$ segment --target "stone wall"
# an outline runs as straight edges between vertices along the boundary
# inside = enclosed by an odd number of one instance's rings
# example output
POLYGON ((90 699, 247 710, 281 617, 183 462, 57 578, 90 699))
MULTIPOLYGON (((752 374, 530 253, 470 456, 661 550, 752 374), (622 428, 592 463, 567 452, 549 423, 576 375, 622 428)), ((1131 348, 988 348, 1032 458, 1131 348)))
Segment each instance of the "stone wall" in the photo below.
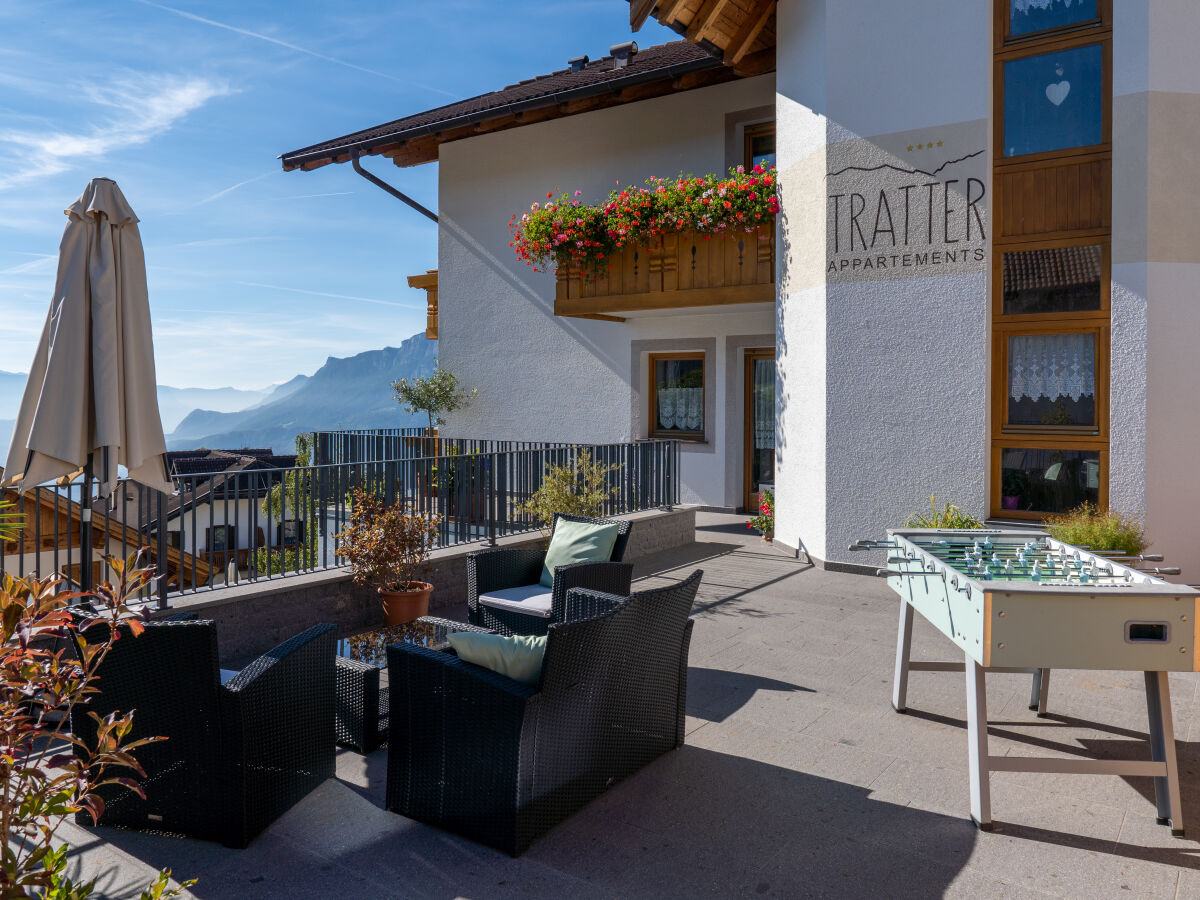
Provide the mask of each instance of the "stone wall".
MULTIPOLYGON (((221 665, 236 668, 309 626, 324 622, 334 624, 342 636, 369 629, 383 620, 375 590, 354 585, 345 570, 329 570, 222 588, 173 601, 169 613, 191 611, 217 622, 221 665)), ((694 542, 696 508, 691 506, 637 513, 622 517, 634 522, 624 560, 629 561, 694 542)), ((459 612, 466 600, 467 555, 485 547, 474 544, 434 552, 426 578, 436 587, 431 598, 431 614, 459 612)), ((496 546, 517 547, 537 545, 541 539, 537 534, 501 538, 496 546)))

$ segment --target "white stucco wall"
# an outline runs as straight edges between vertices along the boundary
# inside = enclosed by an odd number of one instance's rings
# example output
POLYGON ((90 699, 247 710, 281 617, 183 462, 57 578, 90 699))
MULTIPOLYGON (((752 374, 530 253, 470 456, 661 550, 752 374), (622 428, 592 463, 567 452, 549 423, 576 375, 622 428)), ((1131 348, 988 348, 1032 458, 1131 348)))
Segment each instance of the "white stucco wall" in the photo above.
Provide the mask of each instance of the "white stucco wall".
POLYGON ((968 4, 947 15, 944 2, 921 0, 896 4, 800 0, 780 5, 777 15, 780 168, 783 173, 785 252, 781 253, 779 333, 781 394, 776 535, 787 545, 803 545, 818 558, 840 562, 870 562, 845 550, 854 539, 876 536, 927 503, 932 492, 977 514, 984 512, 987 463, 988 243, 975 218, 968 237, 964 215, 971 205, 988 227, 990 64, 990 4, 968 4), (863 235, 871 246, 857 246, 848 226, 849 203, 861 203, 863 235), (913 226, 902 240, 897 231, 902 203, 913 226), (926 182, 939 185, 926 199, 926 182))
POLYGON ((630 353, 634 341, 711 341, 715 349, 709 383, 716 392, 709 446, 689 447, 683 455, 684 501, 727 507, 740 503, 741 482, 726 473, 727 400, 725 365, 729 337, 774 334, 774 312, 768 304, 638 318, 620 324, 553 316, 554 274, 534 272, 518 260, 509 247, 508 220, 551 192, 581 190, 585 201, 601 200, 616 183, 639 183, 651 175, 723 172, 727 167, 726 113, 770 106, 774 100, 774 77, 764 76, 443 144, 439 155, 439 363, 480 392, 477 402, 448 421, 448 432, 473 437, 591 442, 624 441, 645 437, 645 414, 634 407, 632 393, 637 374, 630 353))
POLYGON ((1195 475, 1195 462, 1200 452, 1200 417, 1196 414, 1200 375, 1194 359, 1200 336, 1200 307, 1195 298, 1200 276, 1200 209, 1195 202, 1200 181, 1193 159, 1200 136, 1200 69, 1195 62, 1195 45, 1200 36, 1200 6, 1190 0, 1115 0, 1114 9, 1112 400, 1110 468, 1110 506, 1143 519, 1154 549, 1183 570, 1178 580, 1194 582, 1200 579, 1200 542, 1194 520, 1200 504, 1200 480, 1195 475))

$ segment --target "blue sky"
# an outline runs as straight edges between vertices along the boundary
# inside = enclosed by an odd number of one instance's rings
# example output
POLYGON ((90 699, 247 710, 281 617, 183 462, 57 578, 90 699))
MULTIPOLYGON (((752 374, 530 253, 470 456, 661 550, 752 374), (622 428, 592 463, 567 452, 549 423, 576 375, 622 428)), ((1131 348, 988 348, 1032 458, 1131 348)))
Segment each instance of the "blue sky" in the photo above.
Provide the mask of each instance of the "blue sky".
MULTIPOLYGON (((424 327, 424 293, 408 288, 405 277, 436 265, 436 228, 342 164, 304 173, 282 173, 277 154, 561 68, 572 55, 603 56, 611 44, 629 39, 628 6, 620 0, 476 0, 249 3, 242 0, 72 0, 0 0, 0 370, 27 371, 52 293, 57 245, 66 221, 62 211, 95 175, 116 179, 138 215, 147 258, 159 382, 179 386, 259 387, 315 370, 328 358, 396 344, 424 327)), ((436 209, 436 163, 404 170, 372 157, 366 165, 426 205, 436 209)), ((677 37, 652 21, 635 37, 644 48, 677 37)))

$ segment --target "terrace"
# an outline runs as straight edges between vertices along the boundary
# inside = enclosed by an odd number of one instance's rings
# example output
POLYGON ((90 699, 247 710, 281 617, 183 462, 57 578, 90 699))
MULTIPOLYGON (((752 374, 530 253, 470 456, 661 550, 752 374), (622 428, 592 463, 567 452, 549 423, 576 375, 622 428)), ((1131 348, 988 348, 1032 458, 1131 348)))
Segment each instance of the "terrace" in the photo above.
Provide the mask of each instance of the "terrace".
MULTIPOLYGON (((1155 824, 1152 779, 1000 773, 993 781, 995 831, 982 834, 969 821, 963 676, 922 672, 911 679, 908 715, 893 713, 889 700, 896 631, 896 597, 882 580, 815 569, 749 536, 740 517, 700 513, 693 543, 640 559, 637 588, 669 583, 700 567, 706 572, 696 603, 688 679, 686 741, 573 816, 515 859, 383 809, 386 747, 366 756, 339 750, 337 773, 243 850, 158 834, 68 826, 78 863, 100 878, 105 896, 125 896, 159 867, 170 866, 179 877, 200 877, 195 897, 708 896, 1193 896, 1200 888, 1200 845, 1155 824)), ((988 682, 993 755, 1120 757, 1147 735, 1138 673, 1057 672, 1049 717, 1040 720, 1027 710, 1028 677, 993 674, 988 682)), ((1185 813, 1195 815, 1200 794, 1195 677, 1172 674, 1185 813)), ((948 641, 918 616, 913 649, 918 658, 945 657, 948 641)))

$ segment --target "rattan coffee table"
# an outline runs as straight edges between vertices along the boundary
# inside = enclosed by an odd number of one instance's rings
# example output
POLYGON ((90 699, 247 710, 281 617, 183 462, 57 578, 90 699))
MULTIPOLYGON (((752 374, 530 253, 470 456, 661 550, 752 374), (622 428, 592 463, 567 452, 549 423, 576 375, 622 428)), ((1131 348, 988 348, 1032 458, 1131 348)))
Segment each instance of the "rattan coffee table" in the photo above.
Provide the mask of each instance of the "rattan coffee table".
POLYGON ((389 687, 386 681, 386 648, 398 643, 410 643, 436 650, 448 650, 447 634, 456 631, 488 631, 466 623, 428 616, 408 623, 394 626, 386 626, 358 633, 342 639, 337 643, 336 676, 336 741, 363 754, 371 753, 387 740, 389 723, 389 687))

